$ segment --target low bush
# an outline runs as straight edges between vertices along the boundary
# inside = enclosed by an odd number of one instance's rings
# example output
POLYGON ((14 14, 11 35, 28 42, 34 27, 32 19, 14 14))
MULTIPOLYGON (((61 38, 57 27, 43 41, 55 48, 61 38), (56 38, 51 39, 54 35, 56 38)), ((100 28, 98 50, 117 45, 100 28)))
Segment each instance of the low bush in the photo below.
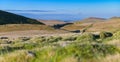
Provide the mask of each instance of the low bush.
POLYGON ((82 42, 91 41, 95 41, 96 38, 95 38, 93 34, 89 33, 84 33, 86 34, 83 34, 77 37, 76 40, 77 41, 81 41, 79 42, 84 41, 82 42))
POLYGON ((100 35, 100 39, 105 39, 105 38, 113 36, 113 34, 109 32, 101 32, 100 35))
MULTIPOLYGON (((68 56, 69 55, 74 55, 77 59, 78 57, 78 60, 82 60, 80 59, 86 60, 92 58, 90 59, 100 57, 104 57, 108 55, 115 54, 117 52, 119 52, 117 48, 115 46, 111 45, 107 45, 95 44, 90 44, 76 45, 76 44, 68 47, 66 47, 68 56)), ((63 53, 62 52, 62 54, 63 54, 63 53)), ((81 62, 82 61, 80 61, 80 62, 81 62)))
POLYGON ((58 37, 60 36, 56 37, 51 36, 49 37, 48 37, 46 41, 49 43, 61 41, 59 40, 62 40, 62 37, 58 37))
POLYGON ((32 39, 29 37, 19 37, 18 39, 22 41, 26 41, 32 39))
POLYGON ((68 36, 70 37, 65 37, 61 40, 66 41, 75 41, 77 37, 75 36, 68 36))
POLYGON ((9 44, 14 43, 12 41, 8 40, 1 40, 0 38, 0 44, 9 44))
POLYGON ((116 31, 118 32, 114 33, 113 38, 116 39, 120 39, 120 31, 116 31))
POLYGON ((43 37, 35 37, 30 40, 31 42, 36 43, 41 43, 46 41, 46 38, 42 36, 43 37))
POLYGON ((30 44, 24 44, 23 48, 26 49, 32 49, 37 46, 37 45, 33 43, 28 43, 30 44))

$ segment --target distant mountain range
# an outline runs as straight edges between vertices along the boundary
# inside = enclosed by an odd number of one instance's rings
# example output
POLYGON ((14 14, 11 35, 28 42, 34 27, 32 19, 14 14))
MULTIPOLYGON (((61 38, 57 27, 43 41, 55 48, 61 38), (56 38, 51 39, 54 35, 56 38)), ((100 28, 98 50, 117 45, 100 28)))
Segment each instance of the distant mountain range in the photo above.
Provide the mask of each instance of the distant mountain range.
POLYGON ((43 23, 31 18, 26 17, 19 15, 8 12, 0 10, 0 25, 5 24, 43 24, 43 23))

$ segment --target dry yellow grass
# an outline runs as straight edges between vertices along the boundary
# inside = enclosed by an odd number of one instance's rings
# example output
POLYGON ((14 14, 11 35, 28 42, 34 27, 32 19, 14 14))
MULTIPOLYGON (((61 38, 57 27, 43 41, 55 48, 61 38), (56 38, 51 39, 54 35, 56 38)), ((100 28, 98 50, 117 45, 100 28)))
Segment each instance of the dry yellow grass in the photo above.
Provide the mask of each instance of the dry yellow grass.
POLYGON ((120 29, 119 25, 120 27, 120 19, 111 19, 104 22, 100 22, 92 24, 94 25, 89 29, 87 30, 89 31, 115 31, 120 29))
POLYGON ((24 50, 18 50, 20 51, 16 51, 2 56, 0 56, 0 62, 27 62, 33 58, 28 57, 26 51, 24 50))
POLYGON ((106 57, 101 59, 99 62, 120 62, 120 54, 118 53, 119 54, 111 55, 110 55, 106 57))
POLYGON ((93 58, 94 59, 87 59, 82 62, 120 62, 120 54, 118 53, 119 54, 109 55, 105 57, 98 57, 97 59, 93 58))
POLYGON ((62 61, 59 62, 78 62, 78 59, 72 56, 64 58, 62 61))
POLYGON ((92 24, 90 23, 86 23, 82 24, 77 24, 67 25, 63 27, 62 28, 62 29, 69 30, 81 30, 85 28, 90 25, 92 24))
POLYGON ((54 30, 52 27, 44 25, 40 25, 30 24, 9 24, 5 25, 0 25, 0 32, 5 32, 14 31, 18 31, 31 30, 54 30))
POLYGON ((57 24, 65 24, 67 22, 56 20, 38 20, 41 22, 47 25, 51 25, 50 26, 57 24))
MULTIPOLYGON (((93 23, 93 26, 86 30, 89 32, 94 32, 107 31, 112 31, 113 32, 119 30, 120 29, 119 25, 120 27, 120 19, 111 19, 107 20, 103 22, 99 22, 93 23)), ((88 26, 92 24, 90 23, 85 23, 75 24, 77 23, 74 24, 65 26, 61 29, 72 30, 79 30, 77 29, 81 30, 84 29, 88 26)))

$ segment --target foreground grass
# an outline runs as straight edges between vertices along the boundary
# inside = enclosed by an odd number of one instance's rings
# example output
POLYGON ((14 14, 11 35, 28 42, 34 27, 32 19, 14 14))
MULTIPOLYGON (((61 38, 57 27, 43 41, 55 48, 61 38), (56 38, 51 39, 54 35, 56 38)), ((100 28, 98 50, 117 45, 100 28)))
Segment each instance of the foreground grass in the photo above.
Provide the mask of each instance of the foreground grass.
POLYGON ((95 35, 90 33, 86 33, 81 35, 77 34, 79 35, 74 34, 70 36, 60 37, 62 36, 49 36, 47 37, 41 36, 30 38, 20 38, 11 42, 12 43, 4 43, 3 44, 4 40, 1 40, 0 43, 1 43, 0 50, 1 53, 0 58, 0 62, 99 62, 119 62, 120 55, 120 51, 119 47, 115 45, 116 41, 113 45, 114 40, 120 40, 119 37, 119 32, 114 33, 112 37, 108 37, 107 33, 106 32, 102 32, 98 35, 95 35))

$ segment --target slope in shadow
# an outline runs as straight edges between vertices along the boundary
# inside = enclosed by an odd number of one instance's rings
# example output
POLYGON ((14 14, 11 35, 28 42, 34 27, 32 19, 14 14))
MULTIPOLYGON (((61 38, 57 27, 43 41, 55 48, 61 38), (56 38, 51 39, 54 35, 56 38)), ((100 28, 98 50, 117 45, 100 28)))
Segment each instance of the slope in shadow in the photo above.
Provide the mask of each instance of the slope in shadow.
POLYGON ((54 29, 60 29, 65 26, 68 25, 74 24, 72 23, 66 23, 64 24, 56 24, 52 26, 54 29))
POLYGON ((72 31, 64 29, 60 29, 63 27, 67 25, 70 25, 74 23, 66 23, 64 24, 58 24, 51 26, 55 29, 58 29, 63 30, 69 32, 76 33, 80 33, 80 30, 76 30, 72 31))
POLYGON ((11 13, 4 11, 0 10, 0 25, 7 24, 44 24, 34 19, 29 18, 19 15, 11 13))

